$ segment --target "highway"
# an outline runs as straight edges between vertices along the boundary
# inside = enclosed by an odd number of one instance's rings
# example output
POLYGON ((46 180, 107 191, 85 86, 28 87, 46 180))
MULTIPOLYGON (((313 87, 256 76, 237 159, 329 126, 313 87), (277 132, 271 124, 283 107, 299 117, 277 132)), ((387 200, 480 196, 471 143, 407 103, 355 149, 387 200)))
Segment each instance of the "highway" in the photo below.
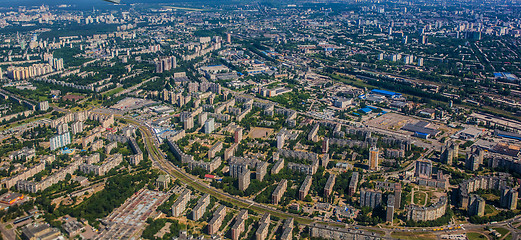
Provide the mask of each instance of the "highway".
POLYGON ((158 147, 159 143, 156 137, 153 135, 148 127, 132 119, 125 118, 125 120, 137 126, 143 134, 146 148, 150 158, 157 167, 179 179, 184 183, 199 191, 209 194, 221 200, 240 205, 240 207, 257 209, 263 212, 268 212, 276 216, 287 218, 292 217, 302 223, 310 223, 314 220, 310 218, 304 218, 298 215, 286 213, 250 200, 244 199, 234 196, 212 187, 200 180, 199 178, 195 177, 176 166, 165 158, 163 152, 162 154, 158 147))
POLYGON ((302 224, 319 223, 332 226, 350 228, 356 231, 355 227, 363 230, 385 232, 385 229, 375 227, 371 227, 348 225, 342 223, 317 221, 315 219, 281 211, 272 207, 261 204, 248 199, 245 199, 228 194, 219 189, 210 186, 197 177, 191 175, 173 164, 165 158, 163 153, 158 148, 159 143, 156 137, 152 133, 149 127, 131 118, 125 117, 123 119, 134 125, 138 126, 142 134, 147 152, 149 153, 149 157, 157 167, 177 178, 182 182, 203 193, 207 193, 220 200, 231 203, 238 207, 251 210, 260 214, 265 213, 269 213, 272 215, 283 219, 288 218, 293 218, 298 222, 302 224))
MULTIPOLYGON (((382 237, 386 238, 390 238, 392 232, 434 232, 439 234, 447 232, 432 230, 441 227, 431 228, 416 228, 406 227, 398 229, 362 226, 358 225, 349 225, 341 223, 322 221, 290 213, 284 212, 269 206, 255 202, 251 200, 238 197, 229 194, 210 186, 197 177, 187 173, 167 160, 159 148, 159 142, 148 125, 142 122, 132 118, 118 114, 114 114, 115 118, 122 119, 138 127, 142 134, 146 149, 150 158, 155 166, 177 178, 184 183, 203 193, 207 193, 222 201, 230 203, 240 208, 251 210, 260 214, 265 213, 269 213, 282 219, 287 218, 293 218, 298 222, 302 224, 318 223, 331 226, 344 227, 354 230, 358 229, 370 231, 374 232, 383 233, 382 237)), ((516 218, 509 220, 503 222, 485 225, 465 224, 462 226, 467 230, 473 230, 477 231, 482 230, 484 226, 505 227, 512 231, 512 236, 516 237, 520 235, 512 227, 508 227, 508 222, 520 220, 521 216, 516 218)), ((412 163, 407 165, 404 169, 390 173, 384 175, 395 174, 411 169, 415 165, 412 163)), ((102 108, 103 109, 92 109, 103 114, 110 114, 102 108)), ((6 229, 1 229, 3 234, 8 234, 6 229)), ((309 117, 315 117, 305 113, 303 114, 309 117)), ((262 99, 254 98, 258 101, 262 99)), ((263 100, 261 100, 264 102, 272 102, 263 100)))
MULTIPOLYGON (((258 203, 251 200, 238 197, 229 194, 210 186, 197 177, 187 173, 180 168, 174 165, 163 156, 165 156, 158 147, 159 143, 157 139, 149 127, 145 124, 135 119, 117 114, 115 114, 115 118, 123 119, 137 126, 141 131, 147 151, 155 166, 177 178, 184 183, 203 193, 207 193, 222 201, 228 202, 240 208, 251 210, 260 214, 265 213, 269 213, 280 218, 293 218, 298 222, 302 224, 319 223, 331 226, 345 227, 355 230, 356 228, 371 231, 384 232, 384 237, 390 237, 390 232, 435 232, 432 230, 441 227, 425 228, 416 228, 406 227, 397 229, 361 226, 359 225, 349 225, 341 223, 320 221, 315 219, 281 211, 270 206, 258 203)), ((509 229, 515 240, 520 235, 519 230, 512 226, 513 221, 521 221, 521 216, 501 222, 490 224, 479 225, 467 223, 461 226, 467 230, 481 231, 485 226, 496 227, 503 227, 509 229)), ((410 163, 405 168, 398 171, 387 173, 384 175, 395 174, 408 170, 414 167, 414 163, 410 163)), ((9 239, 11 231, 6 230, 4 225, 0 225, 0 231, 9 239)), ((299 114, 316 119, 316 116, 306 113, 299 112, 299 114)), ((270 101, 253 97, 257 101, 274 103, 270 101)), ((103 111, 104 109, 95 109, 100 111, 108 115, 110 111, 103 111)), ((67 112, 67 110, 55 107, 54 109, 60 111, 67 112)), ((441 233, 445 231, 438 231, 435 233, 441 233)), ((432 151, 431 148, 427 154, 432 151)))
MULTIPOLYGON (((315 219, 281 211, 270 206, 254 202, 254 201, 234 196, 224 192, 209 185, 197 177, 187 173, 166 159, 164 154, 158 149, 159 143, 157 139, 153 134, 151 130, 148 126, 128 117, 124 117, 123 119, 134 125, 138 126, 142 134, 149 157, 153 162, 155 166, 177 178, 184 183, 203 193, 207 193, 220 200, 231 203, 240 208, 251 210, 260 214, 265 213, 269 213, 280 218, 293 218, 298 222, 302 224, 318 223, 331 226, 350 228, 354 230, 359 229, 374 232, 385 233, 381 236, 385 238, 390 238, 392 232, 416 232, 420 233, 431 232, 440 234, 444 233, 461 231, 462 230, 438 231, 433 230, 441 227, 420 227, 416 228, 406 227, 398 229, 362 226, 360 225, 348 225, 343 223, 319 221, 315 219)), ((467 230, 482 231, 484 226, 499 227, 503 227, 510 222, 514 221, 521 220, 521 216, 512 219, 497 223, 485 225, 465 224, 462 227, 467 230)), ((412 163, 405 168, 392 173, 397 173, 411 169, 415 165, 412 163)), ((509 227, 513 236, 518 236, 518 233, 511 227, 509 227)))

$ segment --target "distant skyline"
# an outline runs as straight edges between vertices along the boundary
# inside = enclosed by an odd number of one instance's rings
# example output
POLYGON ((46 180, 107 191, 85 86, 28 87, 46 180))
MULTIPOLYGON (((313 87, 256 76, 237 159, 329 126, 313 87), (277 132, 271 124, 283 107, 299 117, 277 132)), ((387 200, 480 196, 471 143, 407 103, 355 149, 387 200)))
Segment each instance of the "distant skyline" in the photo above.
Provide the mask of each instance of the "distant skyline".
MULTIPOLYGON (((111 3, 100 0, 41 0, 4 0, 0 2, 0 7, 11 7, 26 6, 49 5, 56 5, 65 4, 73 6, 84 7, 93 6, 98 7, 111 6, 111 3)), ((166 0, 122 0, 122 4, 139 3, 169 3, 184 2, 186 1, 166 0)))

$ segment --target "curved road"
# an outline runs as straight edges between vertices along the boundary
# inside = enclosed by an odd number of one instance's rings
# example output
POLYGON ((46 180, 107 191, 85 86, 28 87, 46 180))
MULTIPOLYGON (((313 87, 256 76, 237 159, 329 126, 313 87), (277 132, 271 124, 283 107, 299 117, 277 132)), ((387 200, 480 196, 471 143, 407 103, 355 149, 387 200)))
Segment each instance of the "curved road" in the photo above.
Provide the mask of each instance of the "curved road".
MULTIPOLYGON (((331 226, 355 229, 355 228, 342 223, 317 221, 315 219, 281 211, 272 207, 261 204, 248 199, 245 199, 231 195, 213 187, 201 181, 198 177, 194 177, 167 160, 158 148, 159 143, 149 128, 133 119, 124 117, 123 119, 137 126, 143 134, 146 149, 150 157, 154 164, 164 171, 179 179, 186 184, 201 192, 210 194, 220 200, 231 203, 241 208, 248 209, 260 213, 269 213, 280 218, 293 218, 298 222, 302 224, 318 223, 331 226)), ((375 227, 355 226, 358 228, 370 231, 386 232, 391 230, 382 229, 375 227)))
MULTIPOLYGON (((440 233, 447 233, 443 231, 436 232, 432 230, 441 227, 425 227, 413 228, 409 227, 389 228, 372 227, 357 225, 348 225, 343 223, 319 221, 311 218, 285 212, 263 204, 257 203, 249 199, 245 199, 231 195, 221 190, 210 186, 206 183, 202 182, 199 178, 187 173, 183 170, 175 165, 164 157, 165 156, 158 147, 159 143, 157 139, 148 126, 132 118, 122 116, 118 114, 114 114, 115 118, 122 119, 137 126, 143 134, 144 143, 150 158, 157 167, 166 172, 179 179, 184 183, 203 193, 207 193, 218 199, 232 204, 241 208, 251 210, 258 213, 269 213, 280 218, 293 218, 298 222, 302 224, 318 223, 330 226, 340 227, 354 230, 359 229, 365 230, 371 232, 365 232, 374 235, 379 235, 383 238, 389 238, 392 232, 414 232, 423 233, 427 232, 440 233)), ((500 222, 491 224, 479 225, 468 223, 461 226, 468 230, 482 230, 484 226, 497 227, 503 227, 510 222, 517 221, 521 221, 521 216, 500 222)), ((395 172, 403 171, 411 168, 415 165, 411 163, 403 169, 395 172)), ((511 231, 512 236, 518 236, 518 232, 511 231)))

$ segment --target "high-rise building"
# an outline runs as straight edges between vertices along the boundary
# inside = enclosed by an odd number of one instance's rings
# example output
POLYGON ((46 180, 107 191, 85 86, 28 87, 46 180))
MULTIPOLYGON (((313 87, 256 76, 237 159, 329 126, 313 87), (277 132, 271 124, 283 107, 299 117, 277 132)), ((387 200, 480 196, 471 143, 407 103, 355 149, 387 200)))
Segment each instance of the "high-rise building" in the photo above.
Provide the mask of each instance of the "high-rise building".
POLYGON ((314 126, 308 135, 308 141, 312 141, 314 142, 318 141, 318 133, 320 126, 320 124, 318 123, 314 125, 314 126))
POLYGON ((165 71, 169 71, 176 68, 177 66, 176 60, 175 56, 171 56, 167 57, 163 57, 156 60, 156 72, 158 73, 162 73, 165 71))
POLYGON ((255 176, 257 180, 262 181, 263 181, 265 174, 266 176, 268 164, 267 162, 259 161, 258 161, 256 165, 256 174, 255 176))
POLYGON ((432 174, 432 164, 430 161, 426 160, 417 160, 416 163, 415 175, 416 177, 425 178, 431 178, 432 174))
POLYGON ((230 44, 231 44, 231 33, 227 33, 227 43, 230 44))
MULTIPOLYGON (((42 111, 47 111, 49 109, 49 105, 48 101, 42 101, 44 102, 39 102, 38 107, 39 110, 42 111)), ((1 73, 1 69, 0 71, 1 73)), ((1 79, 1 75, 0 77, 1 79)))
POLYGON ((280 181, 277 187, 272 194, 272 204, 276 205, 279 204, 279 203, 287 188, 287 181, 286 179, 282 179, 281 183, 280 181))
POLYGON ((378 60, 382 61, 383 60, 384 60, 385 55, 383 54, 385 53, 380 53, 378 56, 378 60))
POLYGON ((322 146, 322 153, 327 153, 329 150, 329 138, 324 138, 322 146))
POLYGON ((469 216, 475 216, 473 215, 482 216, 484 215, 485 205, 485 200, 481 197, 479 195, 473 194, 470 197, 470 199, 468 211, 469 216))
POLYGON ((299 198, 300 200, 304 200, 306 196, 307 196, 312 183, 312 175, 308 175, 302 184, 299 190, 299 198))
POLYGON ((335 185, 336 179, 336 175, 331 173, 324 187, 324 196, 326 197, 328 197, 332 194, 334 185, 335 185))
POLYGON ((282 240, 289 240, 293 239, 292 236, 292 234, 294 226, 294 220, 293 218, 289 218, 285 220, 283 225, 282 228, 282 234, 280 238, 282 240))
POLYGON ((382 201, 382 193, 379 191, 372 190, 368 189, 361 189, 360 192, 360 205, 361 207, 368 206, 372 208, 374 208, 380 205, 382 201))
POLYGON ((406 64, 412 64, 414 60, 414 56, 412 55, 405 55, 403 59, 405 65, 406 64))
POLYGON ((465 162, 465 168, 471 171, 477 171, 479 168, 480 163, 479 156, 471 153, 472 154, 467 154, 467 156, 465 162))
POLYGON ((378 171, 378 166, 379 162, 378 161, 379 149, 375 146, 374 146, 370 148, 369 155, 369 170, 376 171, 378 171))
POLYGON ((208 113, 206 112, 202 112, 204 113, 199 114, 199 125, 200 123, 202 127, 206 122, 208 118, 208 113))
POLYGON ((247 163, 235 163, 231 162, 229 168, 230 176, 235 178, 239 178, 240 175, 249 168, 247 163))
POLYGON ((427 36, 426 35, 422 35, 421 38, 421 42, 422 44, 426 44, 427 42, 427 36))
POLYGON ((71 133, 74 135, 83 131, 84 126, 82 121, 78 121, 71 124, 71 133))
POLYGON ((225 216, 226 216, 226 207, 223 205, 221 205, 214 213, 212 218, 208 223, 207 230, 208 228, 208 234, 212 235, 217 233, 220 227, 221 226, 225 216))
POLYGON ((19 67, 11 66, 7 68, 7 76, 12 79, 15 80, 22 80, 26 79, 30 77, 29 68, 25 67, 19 67))
POLYGON ((56 128, 57 128, 57 131, 58 135, 61 135, 67 132, 69 132, 69 128, 67 123, 63 123, 59 124, 56 128))
POLYGON ((390 222, 392 224, 393 222, 395 206, 395 199, 394 195, 390 195, 389 194, 387 203, 386 218, 386 222, 390 222))
POLYGON ((188 83, 187 87, 188 93, 190 93, 197 92, 199 88, 199 84, 196 82, 191 82, 189 83, 188 83))
POLYGON ((59 148, 63 147, 71 143, 70 136, 69 132, 65 132, 64 134, 58 135, 55 136, 50 139, 50 150, 52 151, 59 148))
POLYGON ((259 226, 256 232, 256 240, 264 240, 268 237, 269 227, 271 221, 270 218, 270 214, 264 214, 260 220, 258 224, 259 226))
POLYGON ((430 221, 435 220, 445 215, 447 206, 447 196, 441 196, 437 202, 429 206, 420 206, 413 204, 407 205, 407 220, 420 221, 430 221))
POLYGON ((172 206, 171 208, 172 212, 172 215, 175 217, 179 217, 183 212, 186 208, 186 205, 190 199, 191 193, 191 191, 187 189, 185 189, 176 200, 172 206))
POLYGON ((218 83, 211 83, 209 87, 210 91, 216 94, 220 95, 222 91, 222 88, 220 84, 218 83))
POLYGON ((395 201, 395 209, 400 209, 401 205, 401 195, 402 191, 401 188, 401 184, 399 183, 395 183, 394 195, 395 201))
POLYGON ((243 129, 241 128, 236 128, 234 132, 234 142, 236 143, 240 143, 241 139, 242 141, 243 135, 243 129))
POLYGON ((450 165, 452 165, 453 160, 458 158, 459 146, 457 143, 450 141, 448 142, 447 142, 445 147, 442 148, 441 158, 441 162, 450 165))
POLYGON ((59 71, 64 69, 64 65, 63 60, 62 58, 58 59, 54 58, 52 60, 52 66, 55 70, 59 71))
POLYGON ((282 149, 285 143, 285 134, 284 132, 280 132, 277 136, 277 147, 278 149, 282 149))
POLYGON ((466 166, 468 170, 474 171, 478 170, 480 164, 483 164, 484 152, 484 150, 478 147, 473 147, 470 152, 467 156, 466 166), (467 162, 468 160, 468 164, 467 162))
POLYGON ((238 179, 238 189, 242 191, 244 191, 249 187, 250 181, 250 177, 251 173, 249 169, 246 169, 239 174, 238 179))
POLYGON ((192 220, 197 221, 201 218, 206 211, 207 206, 210 204, 210 195, 208 194, 203 195, 198 201, 196 206, 192 209, 192 220))
POLYGON ((231 231, 232 240, 237 240, 239 239, 241 234, 245 229, 245 221, 248 217, 248 211, 246 210, 241 210, 235 219, 235 222, 230 229, 231 231))
POLYGON ((353 173, 350 180, 348 188, 348 194, 349 196, 353 196, 356 192, 359 179, 359 173, 357 172, 353 172, 353 173))
POLYGON ((506 187, 502 189, 501 188, 500 205, 503 209, 504 208, 511 210, 515 210, 517 208, 518 192, 518 191, 510 187, 506 187))
POLYGON ((192 129, 194 126, 194 120, 192 114, 189 112, 182 112, 180 115, 180 120, 183 124, 183 128, 186 130, 192 129))
POLYGON ((205 134, 211 134, 215 129, 214 130, 215 126, 215 122, 214 118, 212 118, 208 119, 205 123, 205 125, 204 130, 205 134))

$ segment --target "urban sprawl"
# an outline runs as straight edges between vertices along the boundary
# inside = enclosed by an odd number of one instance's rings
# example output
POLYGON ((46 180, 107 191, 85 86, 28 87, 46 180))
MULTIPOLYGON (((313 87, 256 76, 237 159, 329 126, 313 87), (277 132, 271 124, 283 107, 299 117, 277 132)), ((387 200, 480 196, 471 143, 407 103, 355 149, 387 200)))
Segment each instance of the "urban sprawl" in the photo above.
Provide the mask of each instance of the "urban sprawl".
POLYGON ((122 3, 118 4, 104 2, 55 5, 0 6, 0 239, 50 240, 55 239, 453 239, 521 239, 521 205, 518 201, 521 177, 521 13, 520 1, 414 1, 234 1, 155 3, 122 3))

